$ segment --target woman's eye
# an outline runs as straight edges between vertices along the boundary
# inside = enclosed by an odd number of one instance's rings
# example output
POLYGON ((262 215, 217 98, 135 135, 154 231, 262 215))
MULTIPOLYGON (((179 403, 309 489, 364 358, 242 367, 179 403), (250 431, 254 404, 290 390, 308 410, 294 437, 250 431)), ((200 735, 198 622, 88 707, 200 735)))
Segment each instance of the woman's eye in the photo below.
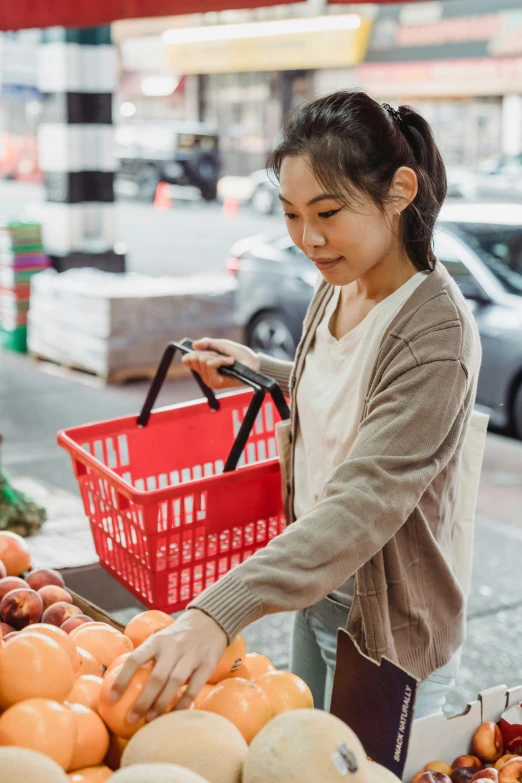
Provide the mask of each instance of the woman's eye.
POLYGON ((329 218, 336 214, 341 210, 339 209, 334 209, 336 210, 332 210, 325 212, 319 213, 319 217, 324 218, 329 218))
POLYGON ((285 212, 284 215, 285 218, 289 220, 292 220, 297 218, 298 217, 296 214, 290 213, 285 212))

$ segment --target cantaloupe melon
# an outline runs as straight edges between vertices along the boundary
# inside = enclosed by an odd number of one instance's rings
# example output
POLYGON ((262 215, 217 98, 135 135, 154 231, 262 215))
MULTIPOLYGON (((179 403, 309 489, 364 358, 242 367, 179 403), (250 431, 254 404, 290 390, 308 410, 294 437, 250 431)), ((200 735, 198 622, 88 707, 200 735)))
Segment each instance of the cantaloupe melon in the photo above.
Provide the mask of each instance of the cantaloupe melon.
POLYGON ((370 765, 360 741, 352 730, 340 720, 329 713, 312 709, 301 709, 280 714, 271 720, 252 741, 244 765, 242 783, 319 783, 339 783, 340 777, 347 776, 351 783, 372 783, 368 771, 370 765))
POLYGON ((401 783, 400 779, 393 773, 386 768, 372 761, 369 765, 369 776, 368 780, 372 783, 401 783))
POLYGON ((177 764, 196 772, 211 783, 240 783, 243 763, 248 750, 247 744, 238 729, 224 717, 212 712, 181 710, 160 717, 144 726, 131 738, 122 755, 122 767, 140 763, 160 762, 177 764))
POLYGON ((186 768, 173 764, 152 763, 148 764, 138 764, 127 767, 116 772, 110 779, 110 783, 208 783, 208 780, 202 777, 198 774, 186 768))
POLYGON ((47 756, 38 752, 22 748, 5 746, 0 748, 0 779, 14 783, 68 783, 67 775, 62 768, 47 756))

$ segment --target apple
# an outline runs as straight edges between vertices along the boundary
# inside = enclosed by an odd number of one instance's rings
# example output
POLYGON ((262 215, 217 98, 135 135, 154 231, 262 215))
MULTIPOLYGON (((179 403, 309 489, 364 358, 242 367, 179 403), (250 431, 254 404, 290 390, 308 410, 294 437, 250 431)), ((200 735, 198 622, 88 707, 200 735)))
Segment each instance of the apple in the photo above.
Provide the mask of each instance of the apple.
POLYGON ((17 589, 21 588, 26 589, 27 585, 25 581, 18 577, 7 577, 0 579, 0 602, 6 594, 11 591, 17 589))
POLYGON ((9 531, 0 531, 0 559, 5 567, 8 576, 18 576, 30 568, 31 561, 29 549, 27 544, 23 538, 17 534, 9 531))
POLYGON ((445 762, 439 761, 432 761, 425 765, 424 770, 436 771, 444 773, 448 778, 451 774, 452 770, 450 765, 445 762))
POLYGON ((497 783, 498 779, 498 772, 492 767, 479 771, 472 779, 472 783, 484 783, 484 781, 494 781, 494 783, 497 783))
POLYGON ((452 770, 451 776, 450 776, 452 783, 470 783, 475 776, 477 772, 477 767, 458 767, 452 770))
POLYGON ((451 779, 446 775, 444 773, 432 770, 422 770, 413 777, 412 783, 451 783, 451 779))
POLYGON ((41 596, 35 591, 28 588, 23 589, 19 588, 11 591, 4 596, 0 604, 0 615, 3 621, 6 622, 17 630, 20 630, 30 624, 39 623, 42 616, 43 608, 43 602, 41 596))
POLYGON ((85 615, 81 614, 77 614, 69 618, 59 627, 67 633, 71 633, 71 631, 83 624, 88 623, 94 622, 91 618, 85 615))
POLYGON ((43 587, 52 585, 63 588, 65 587, 65 583, 60 573, 53 569, 39 568, 41 569, 33 570, 26 575, 25 579, 31 588, 37 591, 43 587))
POLYGON ((477 757, 488 763, 493 763, 503 756, 504 750, 504 744, 502 734, 498 725, 493 722, 483 722, 478 728, 474 734, 472 743, 473 751, 477 757))
POLYGON ((50 606, 55 603, 61 602, 72 603, 73 601, 71 594, 64 588, 54 585, 46 585, 37 590, 42 598, 44 605, 44 611, 50 606))
POLYGON ((506 763, 512 759, 517 758, 519 757, 515 754, 507 754, 503 756, 496 762, 495 767, 496 770, 500 770, 506 763))
POLYGON ((451 766, 453 771, 454 770, 461 767, 474 768, 477 770, 482 770, 484 766, 480 759, 475 756, 469 755, 464 755, 458 757, 451 766))
POLYGON ((60 627, 66 620, 75 615, 81 614, 81 610, 72 604, 63 601, 61 602, 54 603, 45 610, 42 617, 42 622, 51 624, 60 627))
POLYGON ((518 756, 510 760, 499 770, 498 779, 499 783, 522 783, 522 757, 518 756))

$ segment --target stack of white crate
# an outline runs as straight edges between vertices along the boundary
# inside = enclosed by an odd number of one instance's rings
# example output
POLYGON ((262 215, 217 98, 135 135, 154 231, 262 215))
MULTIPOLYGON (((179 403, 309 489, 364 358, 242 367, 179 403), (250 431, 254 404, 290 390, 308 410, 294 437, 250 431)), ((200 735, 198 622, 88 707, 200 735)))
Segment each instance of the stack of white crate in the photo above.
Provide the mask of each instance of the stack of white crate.
POLYGON ((207 277, 155 278, 137 274, 116 275, 90 269, 78 269, 59 274, 52 270, 44 272, 33 279, 31 286, 31 303, 28 321, 28 346, 31 354, 67 366, 85 370, 106 378, 117 372, 127 371, 130 378, 135 371, 156 367, 168 342, 188 337, 216 336, 241 340, 240 331, 234 321, 235 280, 227 276, 207 277))

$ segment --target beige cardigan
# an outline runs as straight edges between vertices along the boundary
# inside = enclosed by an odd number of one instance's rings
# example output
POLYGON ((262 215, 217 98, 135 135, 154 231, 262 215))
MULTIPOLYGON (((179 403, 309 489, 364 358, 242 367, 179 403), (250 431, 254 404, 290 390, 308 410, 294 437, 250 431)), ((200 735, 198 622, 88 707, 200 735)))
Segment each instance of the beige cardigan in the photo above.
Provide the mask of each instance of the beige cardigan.
MULTIPOLYGON (((290 523, 285 532, 190 603, 213 617, 230 639, 248 624, 266 614, 308 607, 339 587, 351 574, 356 573, 356 594, 347 627, 363 651, 377 661, 384 655, 397 662, 421 680, 446 663, 465 639, 465 600, 453 569, 452 526, 461 451, 473 408, 481 356, 480 341, 474 320, 458 289, 440 262, 414 293, 387 330, 371 378, 357 438, 345 462, 331 476, 318 503, 296 523, 293 516, 293 438, 297 422, 297 407, 292 405, 292 424, 287 430, 287 458, 282 465, 285 481, 285 509, 290 523)), ((302 373, 307 352, 334 288, 322 281, 309 308, 294 365, 262 357, 261 371, 275 378, 293 398, 302 373)))

